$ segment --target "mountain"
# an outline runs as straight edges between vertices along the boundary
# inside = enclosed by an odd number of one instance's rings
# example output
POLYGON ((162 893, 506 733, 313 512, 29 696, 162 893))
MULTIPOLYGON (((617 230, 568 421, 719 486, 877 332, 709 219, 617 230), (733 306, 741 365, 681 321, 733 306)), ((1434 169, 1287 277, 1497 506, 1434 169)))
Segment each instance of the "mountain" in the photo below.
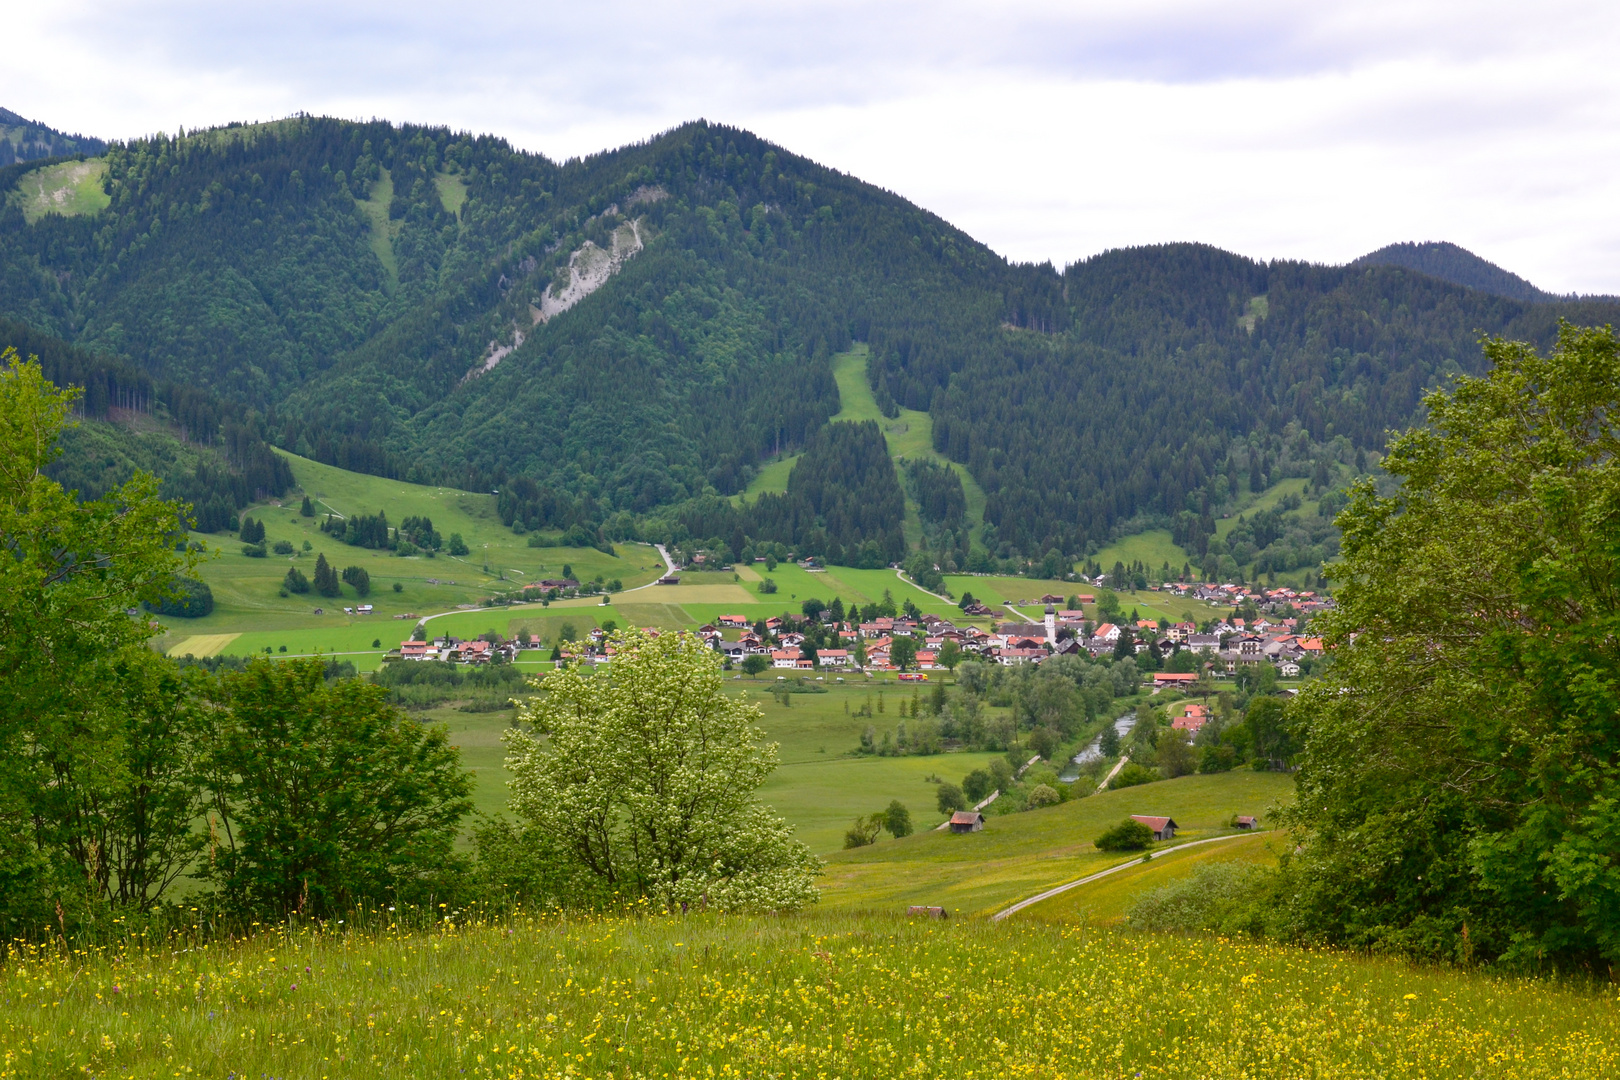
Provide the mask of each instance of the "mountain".
POLYGON ((105 152, 106 141, 77 134, 69 135, 25 118, 4 108, 0 108, 0 167, 17 162, 78 154, 95 156, 105 152))
POLYGON ((1414 270, 1435 278, 1500 297, 1529 302, 1543 302, 1557 299, 1524 279, 1454 244, 1447 242, 1404 242, 1389 245, 1361 257, 1349 265, 1354 266, 1391 266, 1414 270))
MULTIPOLYGON (((1202 555, 1220 516, 1256 485, 1289 475, 1334 484, 1417 414, 1421 394, 1454 373, 1479 371, 1479 331, 1551 344, 1560 321, 1615 322, 1616 302, 1510 298, 1395 266, 1261 263, 1203 245, 1175 244, 1108 252, 1064 268, 1011 264, 933 213, 737 129, 696 121, 631 146, 563 163, 450 129, 302 117, 110 145, 103 156, 14 175, 0 215, 0 312, 166 384, 208 393, 282 448, 357 471, 499 492, 502 517, 516 529, 709 542, 719 548, 780 541, 805 553, 867 560, 891 558, 906 501, 896 471, 876 468, 872 432, 824 433, 841 404, 831 358, 865 342, 871 394, 892 424, 924 424, 936 455, 964 466, 984 495, 983 523, 931 521, 926 535, 942 566, 1086 556, 1122 533, 1158 525, 1202 555), (774 458, 808 450, 771 498, 736 499, 774 458)), ((929 504, 956 505, 957 494, 934 492, 929 504)))

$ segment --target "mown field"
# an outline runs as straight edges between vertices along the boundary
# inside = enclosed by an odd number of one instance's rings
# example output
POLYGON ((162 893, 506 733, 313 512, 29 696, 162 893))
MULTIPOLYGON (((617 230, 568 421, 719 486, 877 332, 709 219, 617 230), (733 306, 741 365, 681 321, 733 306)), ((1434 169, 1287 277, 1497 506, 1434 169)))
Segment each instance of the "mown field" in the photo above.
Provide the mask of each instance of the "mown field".
POLYGON ((132 940, 80 952, 54 944, 13 954, 0 1003, 0 1058, 5 1076, 411 1078, 717 1077, 1186 1078, 1331 1078, 1341 1080, 1602 1078, 1620 1074, 1620 1006, 1610 986, 1512 979, 1232 941, 1132 935, 1083 926, 849 915, 822 911, 779 917, 480 917, 448 909, 431 929, 406 929, 376 912, 376 925, 279 926, 238 942, 132 940))

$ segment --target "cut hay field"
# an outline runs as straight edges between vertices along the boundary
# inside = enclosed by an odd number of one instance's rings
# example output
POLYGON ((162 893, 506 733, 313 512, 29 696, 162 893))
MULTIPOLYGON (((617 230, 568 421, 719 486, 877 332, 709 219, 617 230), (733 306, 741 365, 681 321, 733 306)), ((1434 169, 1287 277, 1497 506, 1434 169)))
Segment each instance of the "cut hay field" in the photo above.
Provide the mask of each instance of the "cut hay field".
POLYGON ((1369 1080, 1588 1080, 1620 1074, 1620 1006, 1610 986, 1507 978, 1255 944, 1023 922, 945 921, 813 911, 794 916, 482 916, 447 909, 430 928, 408 929, 383 914, 321 929, 282 923, 239 941, 126 939, 78 952, 54 943, 13 953, 0 1003, 0 1056, 7 1076, 398 1078, 603 1078, 890 1077, 1195 1080, 1230 1078, 1369 1080))

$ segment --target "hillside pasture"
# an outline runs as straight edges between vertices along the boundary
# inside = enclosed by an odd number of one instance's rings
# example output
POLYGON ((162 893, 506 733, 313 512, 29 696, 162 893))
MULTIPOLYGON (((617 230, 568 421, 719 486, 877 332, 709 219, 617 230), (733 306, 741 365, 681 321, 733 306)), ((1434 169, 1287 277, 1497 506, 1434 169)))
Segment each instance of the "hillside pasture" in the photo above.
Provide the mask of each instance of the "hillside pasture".
POLYGON ((964 915, 988 915, 1018 900, 1124 861, 1118 854, 1098 851, 1091 841, 1130 814, 1168 815, 1183 827, 1173 843, 1229 834, 1227 823, 1233 814, 1262 814, 1274 803, 1292 796, 1292 777, 1242 769, 1222 774, 1191 776, 1073 799, 1053 808, 989 817, 982 832, 960 835, 932 832, 829 856, 822 903, 830 908, 896 912, 911 904, 937 904, 964 915))
POLYGON ((1185 878, 1202 866, 1218 863, 1234 863, 1259 866, 1275 866, 1279 856, 1290 844, 1286 834, 1260 832, 1255 835, 1177 850, 1172 849, 1148 862, 1140 862, 1106 878, 1077 887, 1024 909, 1010 917, 1060 923, 1116 924, 1122 922, 1131 905, 1147 892, 1185 878))

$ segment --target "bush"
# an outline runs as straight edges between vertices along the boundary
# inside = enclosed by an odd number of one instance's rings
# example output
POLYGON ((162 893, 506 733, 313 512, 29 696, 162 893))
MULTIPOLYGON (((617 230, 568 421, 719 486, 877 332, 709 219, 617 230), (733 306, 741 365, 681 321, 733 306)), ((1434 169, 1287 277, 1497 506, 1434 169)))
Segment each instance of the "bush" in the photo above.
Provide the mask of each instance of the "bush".
POLYGON ((1262 928, 1262 916, 1265 908, 1266 876, 1258 867, 1226 862, 1201 865, 1187 877, 1143 894, 1127 911, 1126 922, 1132 928, 1153 931, 1208 930, 1227 934, 1258 933, 1262 928))
POLYGON ((875 843, 883 822, 883 814, 879 813, 866 817, 858 817, 845 835, 843 845, 844 849, 851 849, 870 845, 875 843))
POLYGON ((208 616, 213 610, 214 602, 210 587, 199 580, 176 575, 171 578, 168 592, 155 602, 147 602, 146 609, 170 617, 195 618, 208 616))
POLYGON ((1109 783, 1109 789, 1114 790, 1156 782, 1162 777, 1156 771, 1135 763, 1127 763, 1114 777, 1109 783))
POLYGON ((399 582, 394 582, 392 588, 395 593, 402 593, 403 589, 403 585, 399 582))
POLYGON ((268 548, 262 543, 255 544, 244 544, 242 547, 242 553, 246 556, 252 558, 266 558, 268 554, 268 548))
POLYGON ((465 556, 469 554, 469 549, 460 533, 451 533, 448 543, 448 553, 453 556, 465 556))
POLYGON ((758 587, 758 592, 763 595, 773 594, 777 592, 777 585, 773 578, 766 577, 762 579, 758 587))
POLYGON ((289 593, 302 594, 308 593, 310 589, 310 583, 307 577, 295 567, 289 567, 282 588, 289 593))
POLYGON ((1097 837, 1094 843, 1099 850, 1108 851, 1128 851, 1143 850, 1150 846, 1153 841, 1153 832, 1148 826, 1128 818, 1097 837))
POLYGON ((291 540, 282 539, 275 542, 272 549, 274 553, 280 556, 288 556, 293 555, 296 549, 291 540))
POLYGON ((967 805, 963 792, 957 785, 946 782, 939 785, 937 793, 937 807, 940 814, 949 814, 966 809, 967 805))
POLYGON ((1057 790, 1046 784, 1035 785, 1026 798, 1026 808, 1034 809, 1061 803, 1063 799, 1057 790))

